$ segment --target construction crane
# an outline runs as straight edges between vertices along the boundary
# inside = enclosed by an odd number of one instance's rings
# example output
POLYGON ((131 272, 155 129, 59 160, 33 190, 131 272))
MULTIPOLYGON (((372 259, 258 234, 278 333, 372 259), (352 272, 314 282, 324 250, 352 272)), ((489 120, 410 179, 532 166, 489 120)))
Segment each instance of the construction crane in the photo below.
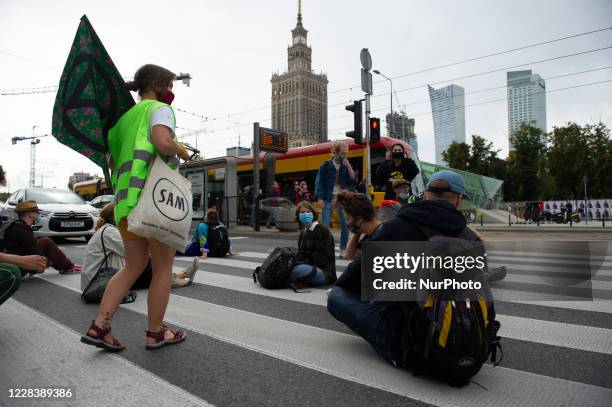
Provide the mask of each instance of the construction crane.
MULTIPOLYGON (((43 135, 34 135, 30 137, 12 137, 12 143, 13 145, 17 144, 17 141, 31 140, 30 143, 31 146, 30 151, 30 187, 35 187, 35 175, 36 153, 36 145, 40 143, 40 138, 51 136, 47 134, 43 135)), ((33 126, 33 134, 35 129, 35 128, 39 126, 33 126)))

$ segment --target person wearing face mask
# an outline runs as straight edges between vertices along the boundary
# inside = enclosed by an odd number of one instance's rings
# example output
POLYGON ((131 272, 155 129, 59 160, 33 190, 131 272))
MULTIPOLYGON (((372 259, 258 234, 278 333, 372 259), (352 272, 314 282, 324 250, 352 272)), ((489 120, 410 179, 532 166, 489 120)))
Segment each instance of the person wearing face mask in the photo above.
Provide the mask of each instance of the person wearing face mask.
POLYGON ((335 245, 333 236, 329 229, 317 221, 318 215, 310 202, 304 201, 299 204, 296 210, 296 219, 300 228, 300 234, 298 240, 298 248, 299 254, 296 260, 297 264, 292 270, 290 279, 293 287, 298 288, 308 286, 317 286, 334 283, 336 280, 335 257, 335 245))
POLYGON ((399 179, 392 182, 392 190, 395 195, 394 199, 400 203, 401 205, 405 205, 416 201, 416 197, 411 194, 411 186, 410 182, 404 179, 399 179))
POLYGON ((336 205, 344 211, 349 229, 353 235, 350 240, 346 251, 345 258, 349 260, 355 259, 361 252, 361 242, 368 240, 382 227, 382 222, 377 218, 376 209, 370 199, 364 194, 347 191, 341 191, 336 198, 336 205))
POLYGON ((170 106, 174 98, 172 90, 176 75, 167 69, 148 63, 137 70, 133 81, 126 83, 127 90, 138 91, 141 100, 121 116, 113 128, 108 131, 109 165, 115 197, 114 219, 123 241, 126 263, 110 280, 102 298, 97 316, 81 339, 83 343, 114 352, 122 351, 126 347, 111 334, 111 321, 121 302, 142 273, 150 257, 152 266, 152 276, 148 294, 148 326, 146 331, 145 348, 150 350, 181 342, 186 338, 185 332, 170 329, 163 321, 169 299, 172 282, 172 265, 176 250, 152 238, 144 238, 129 231, 127 223, 128 216, 138 203, 149 173, 149 165, 157 155, 174 171, 179 167, 179 158, 187 161, 190 157, 185 147, 176 140, 174 112, 170 106))
POLYGON ((412 153, 412 149, 408 145, 408 151, 405 151, 404 146, 398 143, 392 146, 391 151, 386 153, 386 160, 379 165, 376 172, 376 184, 380 189, 385 188, 385 194, 384 199, 395 199, 395 196, 392 184, 394 180, 405 180, 409 182, 413 180, 419 172, 419 168, 411 157, 412 153))
MULTIPOLYGON (((332 150, 333 158, 322 163, 319 168, 316 179, 315 188, 315 192, 320 206, 322 210, 322 224, 329 226, 331 221, 333 209, 332 203, 336 195, 343 190, 354 190, 356 186, 356 174, 347 157, 349 151, 349 147, 347 143, 342 141, 338 141, 333 144, 332 150)), ((340 257, 343 257, 347 246, 349 234, 344 213, 342 209, 338 209, 338 215, 341 223, 340 246, 340 257)))

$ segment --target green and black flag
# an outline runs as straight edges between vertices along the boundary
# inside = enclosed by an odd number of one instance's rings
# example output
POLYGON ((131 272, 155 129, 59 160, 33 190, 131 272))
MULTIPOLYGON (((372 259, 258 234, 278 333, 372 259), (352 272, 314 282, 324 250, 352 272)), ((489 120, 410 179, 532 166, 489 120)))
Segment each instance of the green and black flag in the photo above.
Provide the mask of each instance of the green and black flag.
POLYGON ((102 168, 107 182, 107 187, 111 186, 106 155, 108 151, 107 137, 108 132, 122 115, 134 105, 134 99, 125 87, 125 83, 85 14, 81 20, 61 77, 53 111, 52 134, 61 143, 80 153, 102 168))

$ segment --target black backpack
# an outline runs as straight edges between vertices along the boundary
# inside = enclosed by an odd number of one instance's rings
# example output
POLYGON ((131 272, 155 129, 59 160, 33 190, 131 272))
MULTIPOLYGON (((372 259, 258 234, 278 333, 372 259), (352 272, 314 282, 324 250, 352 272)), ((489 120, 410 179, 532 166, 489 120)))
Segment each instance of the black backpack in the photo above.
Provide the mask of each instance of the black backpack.
POLYGON ((273 250, 260 267, 257 267, 253 273, 253 278, 255 283, 259 282, 262 287, 269 289, 278 289, 290 287, 290 278, 291 272, 295 264, 295 260, 298 255, 298 249, 291 247, 278 247, 273 250))
POLYGON ((230 249, 229 237, 227 229, 222 223, 218 223, 213 225, 208 224, 208 235, 207 239, 209 251, 207 256, 214 257, 225 257, 229 253, 230 249))
MULTIPOLYGON (((469 379, 477 373, 488 358, 497 366, 501 361, 497 362, 497 350, 499 349, 503 358, 498 331, 501 324, 496 320, 492 297, 489 290, 487 295, 480 296, 475 300, 456 301, 427 295, 421 301, 400 303, 405 323, 401 335, 400 346, 402 357, 402 367, 412 370, 415 375, 425 372, 431 373, 451 385, 460 387, 469 384, 469 379)), ((475 235, 466 227, 457 237, 447 237, 436 231, 418 225, 430 241, 449 242, 463 240, 474 241, 475 235)), ((452 298, 460 298, 462 293, 454 290, 452 298)))

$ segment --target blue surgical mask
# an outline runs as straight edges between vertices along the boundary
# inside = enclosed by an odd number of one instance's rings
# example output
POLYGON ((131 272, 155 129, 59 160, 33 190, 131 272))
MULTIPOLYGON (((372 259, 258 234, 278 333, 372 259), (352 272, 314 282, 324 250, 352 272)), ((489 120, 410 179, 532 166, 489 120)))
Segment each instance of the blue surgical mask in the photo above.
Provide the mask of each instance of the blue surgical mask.
POLYGON ((301 223, 307 225, 312 223, 314 218, 313 213, 309 212, 305 212, 307 213, 300 213, 298 217, 301 223))
POLYGON ((402 192, 398 194, 399 198, 403 200, 407 200, 410 196, 411 194, 406 192, 402 192))

